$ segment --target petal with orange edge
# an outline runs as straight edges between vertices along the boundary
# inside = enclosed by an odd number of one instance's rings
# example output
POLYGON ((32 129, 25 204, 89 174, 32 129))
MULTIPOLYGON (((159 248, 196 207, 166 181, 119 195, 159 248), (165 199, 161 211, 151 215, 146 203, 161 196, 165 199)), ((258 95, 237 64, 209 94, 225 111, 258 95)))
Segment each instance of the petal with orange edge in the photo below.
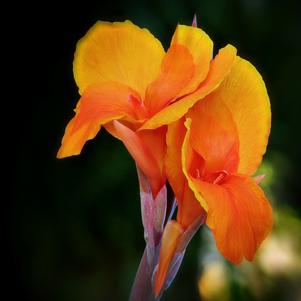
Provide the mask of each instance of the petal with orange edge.
POLYGON ((171 123, 168 127, 166 138, 167 147, 165 159, 165 164, 166 174, 169 182, 176 196, 178 203, 181 203, 183 199, 185 183, 186 179, 183 173, 181 165, 181 152, 183 141, 185 136, 186 130, 183 119, 182 119, 177 122, 171 123))
MULTIPOLYGON (((236 126, 232 118, 231 112, 228 109, 218 98, 212 98, 210 94, 205 99, 194 106, 188 114, 188 116, 192 121, 189 141, 191 146, 204 160, 204 165, 202 169, 202 173, 212 173, 224 170, 228 173, 236 173, 239 162, 239 143, 236 126)), ((196 169, 201 168, 195 165, 195 169, 196 169)))
POLYGON ((172 39, 170 47, 162 63, 160 76, 148 87, 146 95, 146 104, 152 115, 161 109, 170 101, 182 96, 195 90, 200 83, 204 80, 208 73, 213 50, 213 43, 207 34, 199 28, 182 25, 178 25, 172 39))
POLYGON ((194 184, 208 205, 207 218, 206 222, 213 232, 217 246, 223 256, 233 263, 240 263, 244 257, 251 262, 257 249, 270 231, 273 223, 272 210, 268 201, 261 188, 250 177, 234 176, 229 176, 220 186, 199 180, 195 180, 194 184))
POLYGON ((209 72, 204 82, 198 87, 196 91, 171 104, 156 114, 151 118, 145 122, 141 129, 153 129, 161 126, 167 124, 169 124, 179 119, 198 101, 202 99, 217 88, 229 73, 234 64, 236 60, 236 50, 232 45, 228 45, 221 49, 218 54, 211 63, 209 72))
POLYGON ((187 118, 184 124, 187 130, 183 141, 181 155, 181 159, 182 169, 185 176, 186 177, 189 188, 193 191, 196 198, 204 209, 207 212, 208 208, 207 204, 196 188, 193 181, 194 176, 192 176, 193 171, 190 169, 194 168, 194 170, 196 165, 202 165, 202 160, 203 160, 200 155, 196 156, 196 153, 191 146, 189 142, 190 138, 191 126, 192 121, 191 118, 187 118))
POLYGON ((196 219, 200 217, 205 216, 206 212, 205 211, 197 200, 192 190, 189 188, 187 180, 186 179, 184 186, 183 199, 181 203, 178 208, 177 215, 177 220, 185 229, 189 227, 196 219))
POLYGON ((162 62, 161 72, 158 78, 148 86, 146 93, 145 100, 145 105, 148 109, 150 115, 152 115, 159 111, 180 93, 180 92, 190 81, 193 76, 195 71, 195 67, 193 62, 193 58, 189 52, 187 48, 181 45, 174 44, 170 47, 165 56, 162 62))
POLYGON ((71 156, 80 154, 81 151, 85 142, 92 139, 96 136, 100 129, 101 125, 97 122, 93 120, 88 123, 84 124, 79 130, 75 132, 71 135, 72 128, 74 127, 75 116, 68 124, 65 130, 65 133, 62 140, 62 144, 57 154, 57 158, 59 159, 71 156))
POLYGON ((145 143, 141 137, 135 132, 125 126, 121 123, 117 121, 112 121, 115 128, 115 132, 122 141, 133 158, 139 167, 148 179, 150 183, 152 190, 153 196, 155 197, 163 185, 165 180, 159 165, 156 159, 151 150, 145 143))
POLYGON ((265 85, 260 74, 251 63, 245 60, 238 58, 230 73, 217 90, 213 93, 213 97, 220 97, 228 107, 236 124, 238 132, 240 144, 240 160, 238 172, 243 174, 252 175, 256 170, 260 163, 265 152, 270 131, 271 121, 271 114, 269 98, 266 89, 265 85))
POLYGON ((130 95, 136 95, 136 92, 124 85, 112 82, 108 82, 101 85, 93 86, 89 87, 83 94, 75 110, 76 114, 67 125, 64 136, 62 140, 62 144, 58 152, 57 157, 60 158, 79 154, 87 140, 92 139, 95 137, 99 130, 101 125, 106 123, 114 119, 119 119, 123 117, 134 118, 136 113, 129 99, 130 95))
POLYGON ((165 160, 165 166, 167 178, 175 194, 178 206, 177 216, 177 220, 182 226, 187 227, 199 216, 201 216, 204 212, 204 211, 195 197, 193 193, 188 186, 187 179, 186 179, 182 170, 181 160, 181 156, 182 144, 185 136, 186 130, 183 119, 170 125, 169 125, 167 134, 166 138, 167 144, 167 148, 165 160))
POLYGON ((105 81, 114 81, 122 83, 134 89, 143 97, 147 86, 151 82, 156 78, 159 73, 162 59, 165 53, 161 43, 146 29, 142 29, 128 21, 124 22, 97 22, 77 44, 74 60, 74 76, 81 93, 83 93, 86 88, 92 84, 99 83, 105 81))
POLYGON ((213 52, 213 43, 209 36, 201 29, 196 27, 183 25, 178 25, 172 39, 171 45, 180 45, 185 46, 188 50, 192 57, 195 68, 193 76, 190 81, 181 92, 178 97, 185 95, 185 94, 193 92, 197 87, 207 76, 212 58, 213 52))

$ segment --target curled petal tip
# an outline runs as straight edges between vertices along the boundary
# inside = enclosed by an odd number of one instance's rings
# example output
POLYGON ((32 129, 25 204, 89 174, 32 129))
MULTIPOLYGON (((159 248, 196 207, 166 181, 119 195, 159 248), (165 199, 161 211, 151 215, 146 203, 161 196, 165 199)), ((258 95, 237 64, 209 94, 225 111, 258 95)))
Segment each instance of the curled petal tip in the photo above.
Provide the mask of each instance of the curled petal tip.
POLYGON ((192 20, 192 25, 193 27, 197 27, 197 18, 196 14, 194 14, 193 21, 192 20))

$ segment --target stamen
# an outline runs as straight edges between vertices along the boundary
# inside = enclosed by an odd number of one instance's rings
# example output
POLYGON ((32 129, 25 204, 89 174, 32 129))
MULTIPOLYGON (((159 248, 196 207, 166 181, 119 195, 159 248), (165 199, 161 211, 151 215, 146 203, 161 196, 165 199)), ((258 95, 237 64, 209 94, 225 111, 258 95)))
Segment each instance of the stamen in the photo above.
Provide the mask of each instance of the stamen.
POLYGON ((217 177, 214 181, 213 184, 219 184, 230 174, 225 170, 221 170, 223 171, 220 171, 217 177))

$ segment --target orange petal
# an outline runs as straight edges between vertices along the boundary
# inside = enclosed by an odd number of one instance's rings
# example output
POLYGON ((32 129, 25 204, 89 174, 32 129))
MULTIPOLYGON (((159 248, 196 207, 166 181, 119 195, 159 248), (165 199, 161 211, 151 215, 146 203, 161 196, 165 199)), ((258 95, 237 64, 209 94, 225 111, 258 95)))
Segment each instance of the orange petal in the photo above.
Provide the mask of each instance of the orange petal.
POLYGON ((194 169, 204 173, 212 173, 224 170, 229 173, 233 173, 237 171, 239 160, 238 151, 239 153, 239 142, 236 128, 229 110, 220 100, 209 95, 202 101, 196 104, 188 114, 188 116, 192 121, 189 141, 192 147, 204 160, 204 166, 193 166, 194 169))
POLYGON ((179 121, 169 125, 167 134, 166 138, 167 146, 167 150, 165 160, 165 167, 168 180, 175 194, 177 201, 178 206, 177 217, 177 221, 185 228, 189 226, 197 217, 203 214, 203 210, 199 203, 196 199, 193 193, 188 186, 187 179, 186 179, 182 170, 181 159, 181 155, 182 145, 186 131, 183 120, 179 120, 179 121))
POLYGON ((211 59, 212 61, 213 49, 213 43, 209 36, 201 29, 193 26, 178 25, 172 39, 171 45, 181 45, 185 46, 188 50, 192 57, 195 68, 193 76, 189 82, 179 94, 178 97, 182 96, 189 93, 193 92, 198 86, 206 77, 208 73, 211 59))
POLYGON ((74 76, 81 93, 91 84, 100 83, 104 81, 114 81, 122 83, 134 89, 143 97, 147 86, 151 82, 158 76, 160 69, 162 59, 165 53, 161 44, 147 29, 142 29, 128 21, 124 22, 97 22, 77 44, 74 60, 74 76))
POLYGON ((240 160, 238 172, 243 174, 252 175, 256 170, 260 163, 265 152, 270 131, 271 117, 270 103, 266 88, 261 76, 255 68, 248 61, 238 58, 230 73, 218 89, 213 93, 215 97, 220 97, 228 107, 231 112, 237 128, 240 142, 240 160))
POLYGON ((176 97, 179 93, 188 83, 191 79, 193 75, 195 70, 192 57, 187 48, 181 45, 174 44, 170 47, 163 60, 161 68, 161 72, 158 78, 148 86, 146 93, 145 105, 148 109, 150 115, 152 115, 160 110, 169 102, 176 97))
POLYGON ((201 166, 201 162, 202 158, 196 156, 194 151, 189 142, 190 138, 191 125, 192 121, 191 118, 187 118, 184 124, 187 130, 184 139, 182 146, 181 158, 182 168, 184 174, 187 180, 189 188, 193 191, 196 198, 207 213, 208 208, 207 204, 196 188, 194 184, 194 177, 191 176, 192 171, 192 167, 199 164, 201 166))
POLYGON ((205 211, 197 200, 195 196, 193 191, 190 188, 186 179, 185 183, 183 195, 183 199, 179 206, 178 205, 177 218, 177 222, 182 225, 185 229, 189 227, 197 218, 202 216, 206 213, 205 211))
POLYGON ((251 262, 257 249, 261 243, 270 231, 273 223, 272 218, 272 210, 268 201, 260 187, 250 177, 234 176, 229 176, 221 185, 217 185, 197 180, 194 181, 195 186, 204 199, 208 206, 207 217, 207 224, 213 232, 219 250, 223 256, 233 263, 240 263, 244 257, 251 262))
POLYGON ((141 131, 137 132, 137 134, 144 143, 148 149, 150 149, 152 154, 156 161, 158 165, 165 183, 165 181, 164 158, 166 153, 166 137, 167 127, 164 126, 154 130, 149 130, 141 131))
POLYGON ((192 93, 173 103, 156 114, 146 122, 140 129, 152 129, 167 124, 169 124, 179 119, 198 101, 202 99, 207 95, 217 88, 221 83, 225 77, 230 71, 235 62, 236 58, 236 50, 233 46, 229 45, 220 50, 218 54, 210 64, 210 70, 206 79, 198 88, 195 92, 192 93))
POLYGON ((66 157, 80 154, 81 151, 85 142, 92 139, 96 136, 99 131, 101 126, 99 122, 91 121, 85 124, 77 131, 71 134, 73 128, 74 126, 75 118, 71 119, 66 128, 65 131, 64 137, 63 137, 61 146, 57 154, 57 158, 61 159, 66 157))
POLYGON ((136 95, 136 92, 124 85, 112 82, 108 82, 101 85, 93 86, 89 87, 84 93, 79 101, 75 110, 76 114, 67 125, 64 136, 62 140, 62 144, 56 157, 61 158, 69 156, 76 155, 80 153, 86 141, 95 137, 99 130, 101 125, 106 123, 114 119, 119 119, 126 116, 133 119, 136 114, 129 99, 130 95, 136 95))
POLYGON ((186 179, 183 173, 181 165, 181 152, 182 146, 186 131, 183 121, 183 118, 177 122, 175 122, 169 125, 166 137, 167 149, 165 159, 165 165, 167 177, 170 184, 177 198, 178 205, 179 207, 183 199, 185 185, 186 179))
POLYGON ((183 234, 184 230, 181 225, 174 221, 169 221, 165 227, 162 238, 161 243, 159 259, 158 268, 155 280, 155 293, 156 297, 159 295, 165 282, 169 266, 173 258, 177 245, 180 236, 183 234))
POLYGON ((149 109, 150 114, 152 115, 160 110, 169 102, 175 99, 193 91, 205 78, 208 72, 213 50, 213 43, 206 33, 200 29, 192 26, 178 25, 172 39, 170 47, 162 63, 160 76, 148 87, 146 95, 146 105, 149 109))
POLYGON ((139 167, 148 179, 150 182, 152 189, 153 196, 155 197, 161 188, 164 184, 165 180, 159 165, 156 160, 156 156, 152 152, 152 148, 148 147, 142 137, 141 137, 135 132, 128 128, 118 121, 114 121, 113 124, 117 135, 123 142, 129 152, 139 167))

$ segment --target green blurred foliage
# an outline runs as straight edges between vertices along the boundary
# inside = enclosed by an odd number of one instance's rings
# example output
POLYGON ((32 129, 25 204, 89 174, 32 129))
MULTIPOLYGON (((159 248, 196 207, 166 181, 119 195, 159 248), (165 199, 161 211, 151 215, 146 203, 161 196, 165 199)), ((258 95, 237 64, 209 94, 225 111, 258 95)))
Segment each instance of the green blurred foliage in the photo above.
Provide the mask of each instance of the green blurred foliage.
MULTIPOLYGON (((13 187, 13 199, 10 214, 11 253, 13 257, 11 269, 14 275, 14 292, 20 294, 24 300, 66 301, 127 300, 137 267, 144 248, 143 233, 140 218, 139 196, 135 165, 121 143, 103 131, 92 141, 87 144, 80 156, 61 160, 55 158, 65 126, 79 97, 73 78, 72 69, 73 54, 76 43, 96 20, 120 21, 128 19, 142 27, 146 27, 167 46, 177 23, 190 24, 194 13, 198 14, 199 24, 211 37, 215 44, 215 51, 229 42, 237 47, 239 55, 251 61, 263 75, 270 95, 273 115, 273 123, 264 172, 273 176, 273 181, 264 188, 273 195, 274 206, 281 209, 284 205, 294 211, 297 219, 301 216, 299 173, 301 162, 299 125, 301 108, 300 94, 301 46, 301 9, 299 0, 188 0, 160 1, 116 0, 112 1, 88 1, 70 4, 51 1, 20 4, 14 18, 10 23, 11 37, 18 45, 12 51, 18 63, 23 65, 17 68, 13 78, 22 94, 17 103, 20 127, 15 139, 16 151, 13 187)), ((201 241, 197 235, 191 242, 176 280, 162 300, 200 300, 197 282, 199 274, 198 260, 201 241)), ((247 295, 239 295, 240 288, 234 289, 238 294, 235 300, 254 300, 247 295)), ((292 300, 285 297, 285 287, 281 287, 284 293, 277 300, 292 300)))

